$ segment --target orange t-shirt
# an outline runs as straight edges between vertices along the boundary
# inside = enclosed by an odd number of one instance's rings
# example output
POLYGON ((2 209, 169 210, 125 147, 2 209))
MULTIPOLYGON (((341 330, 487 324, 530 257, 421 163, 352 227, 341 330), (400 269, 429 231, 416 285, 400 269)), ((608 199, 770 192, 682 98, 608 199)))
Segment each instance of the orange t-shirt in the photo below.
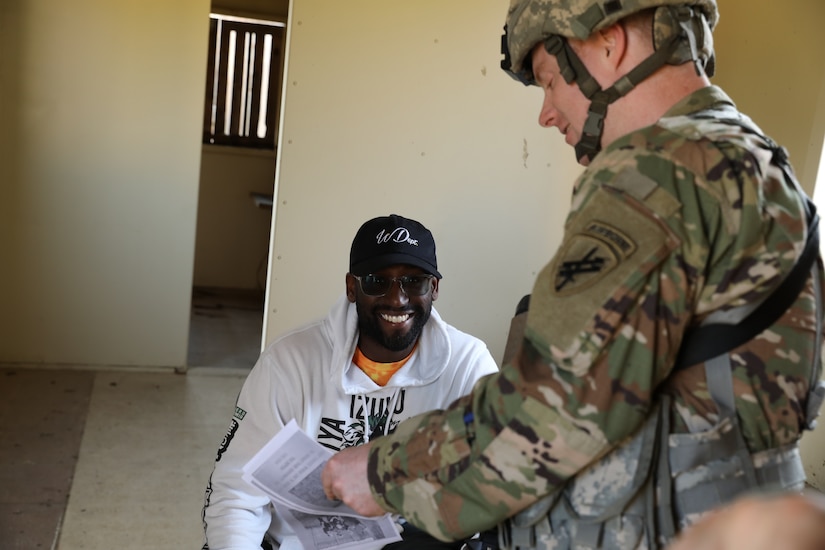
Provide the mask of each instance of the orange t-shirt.
POLYGON ((369 376, 374 382, 380 386, 385 386, 391 377, 408 361, 415 349, 415 346, 408 356, 398 361, 389 363, 383 363, 372 361, 363 354, 357 346, 353 358, 353 363, 369 376))

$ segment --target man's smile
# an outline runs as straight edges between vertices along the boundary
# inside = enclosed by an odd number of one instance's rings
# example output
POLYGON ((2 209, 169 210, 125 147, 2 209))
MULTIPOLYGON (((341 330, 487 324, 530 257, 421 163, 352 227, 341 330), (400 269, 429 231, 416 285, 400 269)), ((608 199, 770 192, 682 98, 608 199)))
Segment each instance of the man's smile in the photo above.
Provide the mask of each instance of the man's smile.
POLYGON ((383 320, 390 323, 397 324, 403 323, 410 319, 412 315, 408 313, 402 314, 397 314, 381 313, 380 316, 383 320))

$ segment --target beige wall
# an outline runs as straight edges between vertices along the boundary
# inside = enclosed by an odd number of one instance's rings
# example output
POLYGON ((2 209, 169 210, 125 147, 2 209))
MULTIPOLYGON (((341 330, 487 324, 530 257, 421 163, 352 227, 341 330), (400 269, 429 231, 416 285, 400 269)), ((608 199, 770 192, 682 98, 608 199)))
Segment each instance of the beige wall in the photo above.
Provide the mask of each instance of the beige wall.
POLYGON ((208 31, 209 0, 124 0, 116 2, 105 0, 4 0, 0 5, 0 120, 4 121, 0 150, 0 362, 154 366, 171 367, 185 365, 193 259, 203 91, 208 31))
POLYGON ((397 213, 420 220, 434 232, 443 279, 436 307, 449 322, 486 340, 495 357, 501 357, 510 317, 520 297, 531 291, 533 279, 558 243, 572 183, 580 168, 557 132, 542 131, 537 124, 538 91, 515 84, 500 71, 499 38, 507 3, 500 0, 427 1, 392 3, 370 0, 346 1, 296 1, 290 19, 286 85, 268 302, 266 339, 307 320, 323 315, 343 289, 351 240, 360 224, 373 216, 397 213))

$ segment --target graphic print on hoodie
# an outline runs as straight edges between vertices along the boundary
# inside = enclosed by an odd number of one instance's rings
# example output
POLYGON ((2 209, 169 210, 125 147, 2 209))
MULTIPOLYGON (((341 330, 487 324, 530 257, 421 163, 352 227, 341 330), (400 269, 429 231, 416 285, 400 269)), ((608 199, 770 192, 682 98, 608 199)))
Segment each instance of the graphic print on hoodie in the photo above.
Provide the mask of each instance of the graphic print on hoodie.
POLYGON ((320 444, 334 451, 363 444, 374 438, 394 432, 400 421, 393 419, 403 413, 406 393, 405 388, 401 388, 390 396, 381 398, 370 398, 366 395, 360 394, 351 396, 349 418, 338 418, 322 417, 316 439, 320 444), (365 432, 365 424, 370 428, 365 432))

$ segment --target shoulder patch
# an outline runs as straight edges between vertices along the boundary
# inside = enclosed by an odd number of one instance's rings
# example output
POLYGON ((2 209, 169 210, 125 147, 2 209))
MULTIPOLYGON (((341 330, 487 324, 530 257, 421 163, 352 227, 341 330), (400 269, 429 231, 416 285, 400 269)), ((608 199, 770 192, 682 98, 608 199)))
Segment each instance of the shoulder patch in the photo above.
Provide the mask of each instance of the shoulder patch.
MULTIPOLYGON (((584 344, 593 345, 594 325, 599 324, 601 333, 609 332, 605 311, 612 320, 620 319, 626 309, 634 304, 644 279, 663 262, 680 241, 668 228, 663 219, 632 195, 605 186, 597 190, 568 222, 562 244, 552 260, 541 270, 534 283, 526 325, 526 334, 542 352, 550 354, 559 362, 573 360, 584 344)), ((647 196, 652 199, 658 194, 655 190, 647 196)))
POLYGON ((616 228, 599 221, 590 221, 581 232, 571 237, 559 252, 560 261, 555 275, 554 292, 560 296, 570 295, 584 289, 597 282, 633 253, 637 247, 631 239, 616 228))

